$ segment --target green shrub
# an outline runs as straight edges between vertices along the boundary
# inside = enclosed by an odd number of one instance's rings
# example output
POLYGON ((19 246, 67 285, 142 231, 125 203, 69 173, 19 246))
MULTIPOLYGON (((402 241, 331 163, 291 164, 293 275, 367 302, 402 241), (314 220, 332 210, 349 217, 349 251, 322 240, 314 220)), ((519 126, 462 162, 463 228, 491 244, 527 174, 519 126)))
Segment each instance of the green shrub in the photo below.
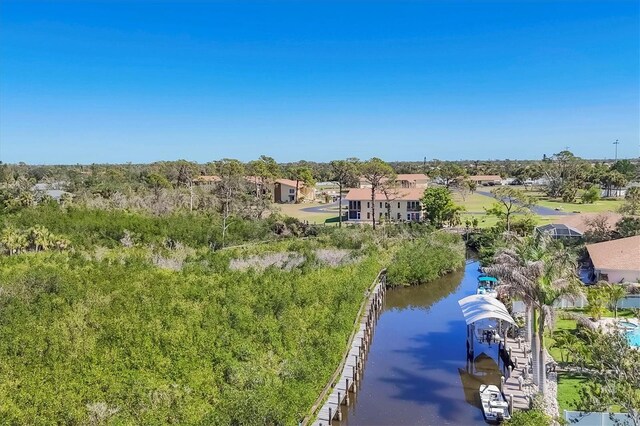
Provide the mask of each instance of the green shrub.
POLYGON ((463 266, 465 261, 465 247, 460 236, 438 232, 415 240, 401 243, 388 268, 388 279, 391 284, 398 285, 412 285, 426 283, 442 276, 463 266))

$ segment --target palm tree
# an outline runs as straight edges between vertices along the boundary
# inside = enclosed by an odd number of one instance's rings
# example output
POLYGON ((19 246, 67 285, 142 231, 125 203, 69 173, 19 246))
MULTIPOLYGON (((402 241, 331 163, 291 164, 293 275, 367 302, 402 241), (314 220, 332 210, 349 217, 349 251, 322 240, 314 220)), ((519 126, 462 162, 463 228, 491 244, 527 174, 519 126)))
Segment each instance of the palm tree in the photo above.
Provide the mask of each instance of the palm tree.
POLYGON ((11 227, 6 227, 0 235, 0 244, 5 247, 9 255, 16 254, 25 249, 28 244, 26 236, 21 232, 11 227))
POLYGON ((497 276, 501 281, 499 292, 522 300, 533 313, 533 323, 537 323, 537 329, 533 324, 533 353, 538 355, 534 360, 534 368, 538 375, 540 392, 544 395, 546 391, 546 380, 544 336, 545 324, 554 317, 553 304, 563 296, 574 296, 580 293, 576 271, 575 256, 561 245, 555 245, 550 238, 543 236, 538 237, 516 238, 512 246, 499 252, 494 259, 494 265, 485 269, 488 273, 497 276))
POLYGON ((626 296, 626 289, 622 285, 618 284, 608 283, 604 283, 604 287, 606 290, 607 297, 609 301, 610 308, 614 313, 614 317, 617 318, 618 302, 626 296))

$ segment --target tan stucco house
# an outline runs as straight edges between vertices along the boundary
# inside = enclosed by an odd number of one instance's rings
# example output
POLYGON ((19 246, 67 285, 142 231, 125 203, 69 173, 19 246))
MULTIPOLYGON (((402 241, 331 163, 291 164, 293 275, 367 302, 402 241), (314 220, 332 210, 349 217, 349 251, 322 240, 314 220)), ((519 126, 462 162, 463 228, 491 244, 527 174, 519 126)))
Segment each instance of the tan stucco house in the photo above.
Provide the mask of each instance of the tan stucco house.
MULTIPOLYGON (((382 219, 396 221, 412 221, 416 222, 422 220, 422 207, 420 201, 424 192, 423 188, 395 188, 384 193, 380 191, 375 194, 375 210, 376 220, 382 219)), ((348 202, 348 208, 347 221, 362 222, 371 221, 373 217, 373 211, 370 188, 357 188, 350 190, 345 198, 348 202)))

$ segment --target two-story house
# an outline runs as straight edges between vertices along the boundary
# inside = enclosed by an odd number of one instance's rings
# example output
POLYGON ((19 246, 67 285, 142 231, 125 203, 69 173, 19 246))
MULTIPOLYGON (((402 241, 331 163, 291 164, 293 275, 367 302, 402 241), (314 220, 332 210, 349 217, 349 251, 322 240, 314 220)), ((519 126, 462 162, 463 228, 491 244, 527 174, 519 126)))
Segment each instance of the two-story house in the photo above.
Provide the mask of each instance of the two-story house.
POLYGON ((315 187, 308 187, 301 181, 298 182, 298 192, 296 195, 296 181, 288 179, 277 179, 275 182, 275 202, 280 203, 293 203, 304 200, 315 200, 315 187))
MULTIPOLYGON (((375 194, 375 220, 408 221, 418 222, 422 220, 422 207, 420 201, 425 190, 421 188, 393 188, 384 192, 380 191, 375 194)), ((370 188, 357 188, 350 190, 345 198, 348 202, 348 207, 347 220, 355 222, 364 222, 372 220, 374 208, 372 204, 370 188)))

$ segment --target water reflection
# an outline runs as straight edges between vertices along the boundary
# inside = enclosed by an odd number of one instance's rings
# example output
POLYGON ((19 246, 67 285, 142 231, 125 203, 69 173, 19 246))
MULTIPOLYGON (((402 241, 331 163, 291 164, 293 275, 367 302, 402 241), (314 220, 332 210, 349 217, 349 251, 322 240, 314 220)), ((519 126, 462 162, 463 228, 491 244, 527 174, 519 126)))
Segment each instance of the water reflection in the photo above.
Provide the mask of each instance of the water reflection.
POLYGON ((476 352, 481 354, 474 360, 466 360, 465 323, 457 301, 465 296, 475 293, 477 281, 477 263, 471 263, 461 272, 455 273, 426 285, 393 290, 388 293, 384 310, 378 322, 359 391, 351 406, 343 408, 343 425, 382 425, 397 424, 460 425, 485 424, 476 397, 480 383, 500 384, 500 374, 497 362, 497 347, 476 346, 476 352))

